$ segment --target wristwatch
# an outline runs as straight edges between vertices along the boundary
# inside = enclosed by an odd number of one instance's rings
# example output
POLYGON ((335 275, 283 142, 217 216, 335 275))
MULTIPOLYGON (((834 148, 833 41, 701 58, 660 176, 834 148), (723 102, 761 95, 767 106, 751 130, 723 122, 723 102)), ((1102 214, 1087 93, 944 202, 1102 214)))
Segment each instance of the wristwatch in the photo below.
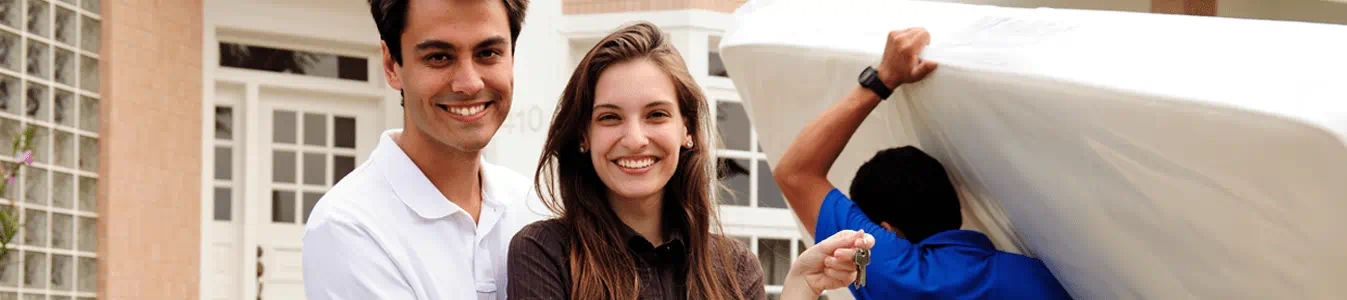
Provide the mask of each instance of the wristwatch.
POLYGON ((893 90, 887 87, 879 78, 877 70, 870 66, 867 66, 861 73, 858 79, 860 85, 872 91, 879 96, 881 100, 886 100, 892 94, 893 90))

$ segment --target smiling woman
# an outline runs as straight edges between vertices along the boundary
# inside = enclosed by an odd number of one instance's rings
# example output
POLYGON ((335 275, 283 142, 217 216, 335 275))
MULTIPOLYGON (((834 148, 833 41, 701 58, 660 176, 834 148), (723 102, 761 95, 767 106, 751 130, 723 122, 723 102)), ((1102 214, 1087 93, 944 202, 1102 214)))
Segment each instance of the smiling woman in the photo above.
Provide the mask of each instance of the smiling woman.
POLYGON ((682 59, 659 28, 647 23, 636 23, 609 35, 584 57, 561 97, 535 178, 544 203, 561 218, 535 223, 521 230, 512 241, 509 256, 509 281, 530 283, 508 285, 511 299, 637 299, 765 299, 761 268, 747 246, 719 234, 716 206, 712 204, 713 163, 706 143, 713 135, 707 102, 682 59))

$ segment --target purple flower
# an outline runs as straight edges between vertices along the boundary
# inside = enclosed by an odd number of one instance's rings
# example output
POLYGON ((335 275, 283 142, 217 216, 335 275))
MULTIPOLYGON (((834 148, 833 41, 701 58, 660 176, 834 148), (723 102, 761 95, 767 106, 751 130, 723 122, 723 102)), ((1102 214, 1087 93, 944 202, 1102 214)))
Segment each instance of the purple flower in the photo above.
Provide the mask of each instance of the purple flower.
POLYGON ((14 184, 16 181, 16 177, 8 177, 7 179, 7 183, 10 184, 14 184))
POLYGON ((21 154, 20 159, 22 161, 26 164, 32 164, 33 162, 33 158, 31 150, 26 150, 21 154))

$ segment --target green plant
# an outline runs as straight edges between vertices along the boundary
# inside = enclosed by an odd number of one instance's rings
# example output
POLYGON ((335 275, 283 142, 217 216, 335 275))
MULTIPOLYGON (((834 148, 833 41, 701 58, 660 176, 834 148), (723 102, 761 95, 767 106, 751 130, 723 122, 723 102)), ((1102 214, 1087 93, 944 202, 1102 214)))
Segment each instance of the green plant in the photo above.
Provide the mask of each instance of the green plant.
MULTIPOLYGON (((15 184, 20 168, 33 162, 32 143, 36 130, 32 127, 26 127, 22 133, 14 138, 12 146, 16 162, 0 162, 0 174, 4 175, 4 182, 0 184, 0 195, 4 195, 9 186, 15 184)), ((18 199, 9 199, 9 204, 0 207, 0 266, 3 264, 10 250, 8 245, 17 234, 22 226, 16 205, 18 199)))

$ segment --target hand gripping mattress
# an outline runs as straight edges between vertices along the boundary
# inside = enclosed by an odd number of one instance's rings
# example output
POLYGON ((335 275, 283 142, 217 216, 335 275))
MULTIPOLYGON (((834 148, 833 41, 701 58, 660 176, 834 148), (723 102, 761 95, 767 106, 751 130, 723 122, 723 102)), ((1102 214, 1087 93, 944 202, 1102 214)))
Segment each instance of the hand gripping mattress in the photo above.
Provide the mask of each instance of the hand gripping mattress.
POLYGON ((772 165, 807 122, 857 85, 856 78, 863 66, 878 63, 887 31, 922 25, 932 33, 932 43, 922 55, 942 66, 923 82, 904 86, 865 121, 828 177, 844 191, 858 166, 880 149, 910 144, 919 146, 943 162, 962 193, 966 227, 986 232, 1000 249, 1041 258, 1076 299, 1341 299, 1347 296, 1347 126, 1347 26, 1133 13, 1054 9, 1025 9, 946 3, 881 0, 779 1, 771 3, 749 2, 735 14, 734 24, 719 46, 727 70, 745 103, 772 165))

